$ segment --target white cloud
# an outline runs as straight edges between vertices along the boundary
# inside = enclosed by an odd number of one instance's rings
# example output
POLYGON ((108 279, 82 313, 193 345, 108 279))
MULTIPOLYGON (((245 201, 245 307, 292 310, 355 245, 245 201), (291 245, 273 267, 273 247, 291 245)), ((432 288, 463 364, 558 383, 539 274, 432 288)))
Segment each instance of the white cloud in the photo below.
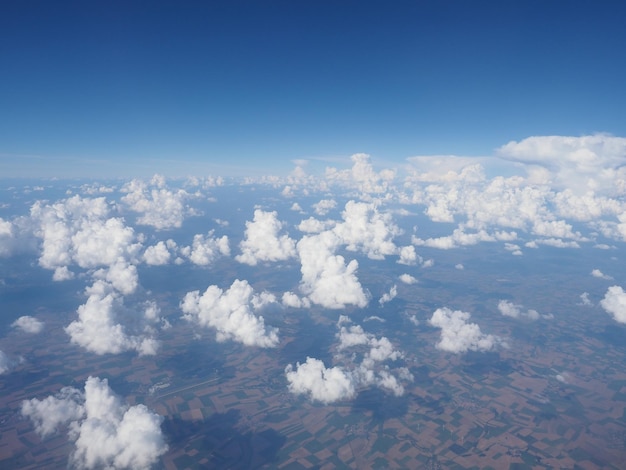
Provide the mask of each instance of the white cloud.
POLYGON ((467 323, 471 316, 469 313, 457 310, 453 311, 447 307, 436 309, 429 321, 430 325, 441 329, 441 337, 439 342, 436 347, 441 350, 456 353, 462 353, 469 350, 476 351, 489 351, 495 348, 502 341, 496 336, 482 333, 479 326, 474 323, 467 323))
POLYGON ((612 280, 613 278, 603 273, 598 269, 594 269, 591 271, 591 275, 594 277, 603 279, 608 280, 612 280))
POLYGON ((339 367, 326 368, 323 362, 318 359, 307 357, 306 362, 301 364, 297 363, 295 369, 290 363, 285 370, 285 375, 289 384, 289 389, 291 393, 308 395, 312 400, 321 402, 326 404, 345 399, 352 398, 355 394, 355 389, 349 374, 339 367))
POLYGON ((12 327, 17 328, 27 333, 34 334, 41 333, 39 332, 43 331, 44 323, 31 316, 21 316, 11 324, 12 327))
POLYGON ((283 227, 283 223, 278 220, 276 212, 267 212, 257 209, 254 213, 254 220, 246 222, 245 238, 240 244, 241 254, 235 257, 237 261, 254 266, 260 261, 276 261, 288 259, 296 255, 295 242, 286 234, 279 236, 279 233, 283 227))
POLYGON ((620 323, 626 323, 626 292, 618 285, 609 287, 604 297, 600 302, 600 304, 605 311, 613 316, 614 320, 620 323))
POLYGON ((393 242, 393 238, 402 232, 393 222, 391 214, 378 212, 376 204, 348 201, 342 214, 343 222, 336 225, 333 231, 349 251, 360 251, 366 254, 370 259, 383 259, 387 255, 396 254, 398 250, 393 242))
POLYGON ((389 292, 383 294, 379 300, 379 303, 381 306, 390 301, 394 299, 397 295, 397 286, 395 285, 393 286, 392 286, 389 292))
POLYGON ((563 136, 536 136, 527 138, 518 142, 512 141, 501 147, 497 150, 497 154, 502 158, 518 162, 533 168, 540 168, 547 172, 552 183, 559 188, 567 188, 577 193, 592 191, 609 193, 623 193, 626 188, 626 170, 623 166, 626 149, 626 138, 616 137, 600 134, 579 137, 563 136))
POLYGON ((42 239, 41 255, 38 262, 43 268, 55 270, 55 280, 69 279, 72 275, 66 267, 76 264, 81 268, 88 269, 111 265, 118 262, 120 258, 128 261, 135 259, 141 245, 136 239, 133 229, 125 225, 121 218, 109 218, 109 207, 104 198, 88 199, 74 196, 68 199, 59 201, 51 205, 45 205, 38 201, 31 208, 31 216, 36 225, 35 235, 42 239))
POLYGON ((362 193, 362 197, 366 197, 371 194, 377 194, 386 193, 389 189, 390 185, 395 177, 395 173, 393 170, 385 169, 377 173, 372 166, 369 155, 360 153, 362 154, 354 154, 351 158, 353 165, 351 169, 347 170, 339 170, 331 167, 326 169, 325 178, 326 181, 357 189, 362 193))
POLYGON ((78 468, 147 469, 156 464, 160 456, 168 450, 161 428, 162 418, 143 405, 128 406, 111 390, 106 379, 89 377, 85 384, 84 393, 72 387, 66 387, 54 396, 50 396, 42 400, 34 399, 22 401, 21 414, 31 419, 37 432, 43 437, 56 432, 60 426, 67 426, 69 439, 75 444, 69 463, 78 468))
POLYGON ((589 293, 585 292, 584 292, 580 295, 581 303, 581 304, 585 306, 589 306, 593 305, 589 298, 589 293))
POLYGON ((175 190, 166 189, 165 179, 161 176, 155 175, 148 186, 144 181, 135 179, 125 185, 121 191, 127 193, 121 200, 133 211, 142 214, 137 220, 137 224, 152 226, 158 230, 177 228, 181 227, 185 216, 194 214, 184 202, 191 196, 183 189, 175 190))
POLYGON ((184 318, 203 326, 215 328, 218 341, 234 340, 249 346, 270 347, 276 347, 279 341, 277 328, 266 327, 263 316, 256 316, 255 312, 270 303, 275 302, 275 298, 269 293, 255 294, 253 288, 244 280, 235 280, 229 289, 225 291, 214 285, 208 287, 202 295, 199 291, 188 292, 180 304, 181 310, 185 313, 184 318))
POLYGON ((0 350, 0 375, 6 373, 13 368, 17 361, 11 359, 7 354, 0 350))
MULTIPOLYGON (((165 242, 159 241, 158 243, 152 246, 147 247, 143 255, 143 258, 146 264, 155 266, 164 265, 168 264, 171 258, 171 254, 165 242)), ((170 242, 174 243, 173 241, 170 242)))
POLYGON ((414 265, 418 263, 418 262, 422 263, 422 259, 416 252, 414 246, 410 245, 409 246, 401 247, 399 250, 399 254, 400 258, 397 262, 404 265, 414 265))
POLYGON ((404 283, 410 285, 415 284, 419 282, 415 277, 406 273, 399 275, 399 280, 404 283))
POLYGON ((319 233, 335 226, 336 222, 331 220, 321 221, 312 217, 301 221, 297 227, 301 232, 310 233, 319 233))
POLYGON ((185 246, 180 249, 180 253, 189 259, 193 264, 204 266, 211 264, 220 256, 230 256, 230 250, 228 237, 224 235, 220 238, 214 237, 214 231, 210 231, 206 236, 199 234, 194 235, 193 241, 191 246, 185 246))
POLYGON ((502 315, 507 316, 513 318, 525 318, 531 320, 536 320, 541 317, 546 318, 551 318, 551 316, 541 315, 535 310, 530 309, 525 312, 523 310, 523 306, 515 304, 506 300, 500 300, 498 304, 498 309, 502 315))
POLYGON ((134 350, 143 355, 150 355, 155 354, 158 348, 158 343, 151 335, 151 330, 146 328, 151 322, 152 318, 145 318, 137 312, 131 310, 124 306, 123 297, 114 289, 112 285, 102 280, 96 280, 92 286, 86 288, 85 292, 88 296, 87 302, 77 308, 78 319, 69 324, 65 329, 66 333, 70 336, 71 342, 99 355, 110 353, 115 354, 130 350, 134 350), (130 334, 127 330, 131 324, 139 324, 135 332, 130 334))
POLYGON ((459 263, 455 265, 455 269, 460 270, 464 270, 464 265, 460 263, 459 263))
POLYGON ((367 306, 368 296, 364 291, 356 275, 359 263, 354 259, 346 265, 343 256, 333 254, 339 243, 337 237, 331 232, 327 231, 317 235, 303 237, 297 244, 297 249, 301 262, 302 280, 300 286, 301 291, 313 302, 326 308, 339 309, 349 305, 355 305, 361 307, 367 306))
POLYGON ((287 307, 300 308, 309 308, 311 304, 308 298, 304 297, 303 299, 294 293, 290 292, 285 292, 282 297, 282 304, 287 307))
POLYGON ((313 204, 313 208, 316 214, 323 216, 325 215, 337 206, 337 202, 332 199, 322 199, 317 203, 313 204))

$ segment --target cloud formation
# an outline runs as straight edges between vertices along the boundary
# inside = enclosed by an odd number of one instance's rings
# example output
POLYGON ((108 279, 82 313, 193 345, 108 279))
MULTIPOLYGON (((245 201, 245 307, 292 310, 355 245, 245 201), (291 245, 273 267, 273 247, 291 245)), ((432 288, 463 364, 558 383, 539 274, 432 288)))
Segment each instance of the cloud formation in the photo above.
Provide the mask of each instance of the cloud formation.
POLYGON ((619 323, 626 323, 626 292, 619 286, 615 285, 608 288, 603 299, 599 302, 604 310, 608 313, 619 323))
POLYGON ((17 328, 24 332, 32 334, 36 334, 42 332, 44 327, 44 323, 31 316, 21 316, 10 325, 14 328, 17 328))
MULTIPOLYGON (((536 310, 530 309, 524 312, 522 305, 513 304, 513 303, 506 300, 500 300, 498 304, 498 309, 502 315, 513 318, 525 318, 531 320, 538 320, 541 316, 536 310)), ((545 318, 548 316, 542 316, 545 318)))
POLYGON ((454 311, 446 307, 435 310, 429 322, 430 325, 441 329, 441 337, 436 347, 444 351, 455 353, 463 353, 469 351, 488 351, 493 350, 496 346, 502 342, 497 336, 482 333, 479 326, 474 323, 467 323, 471 316, 468 312, 459 311, 459 310, 454 311))
POLYGON ((287 234, 279 235, 283 227, 283 223, 277 219, 277 212, 267 212, 257 209, 254 213, 254 220, 246 222, 245 238, 240 243, 241 254, 234 257, 237 261, 254 266, 261 261, 276 261, 288 259, 296 255, 295 242, 287 234))
POLYGON ((228 290, 224 291, 215 285, 210 285, 202 295, 199 291, 188 292, 181 302, 180 307, 184 314, 185 319, 206 327, 216 329, 216 337, 218 341, 233 340, 249 346, 268 347, 275 347, 279 344, 278 332, 276 328, 266 327, 263 317, 254 314, 265 306, 276 301, 273 295, 266 292, 255 294, 253 288, 244 280, 235 280, 228 290))
POLYGON ((66 387, 56 394, 41 400, 35 398, 21 403, 21 413, 33 422, 36 432, 43 437, 55 433, 63 426, 68 428, 68 438, 73 442, 74 446, 70 459, 71 464, 77 468, 146 469, 151 468, 168 449, 161 428, 162 418, 143 405, 128 406, 111 390, 106 379, 88 377, 83 392, 72 387, 66 387))

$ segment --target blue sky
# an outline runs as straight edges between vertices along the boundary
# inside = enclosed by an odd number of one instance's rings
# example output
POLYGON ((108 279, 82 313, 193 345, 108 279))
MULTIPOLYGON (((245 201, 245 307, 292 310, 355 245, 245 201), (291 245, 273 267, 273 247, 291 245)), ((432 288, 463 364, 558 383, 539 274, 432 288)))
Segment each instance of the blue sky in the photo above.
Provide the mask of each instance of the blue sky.
POLYGON ((408 156, 434 154, 488 155, 505 143, 535 135, 581 135, 603 132, 624 136, 626 97, 623 86, 626 69, 622 54, 626 41, 626 7, 623 2, 537 1, 292 2, 50 2, 16 1, 4 3, 0 17, 0 108, 0 172, 5 176, 144 176, 159 171, 172 176, 200 173, 227 175, 258 171, 281 173, 292 168, 291 160, 346 157, 357 152, 371 153, 374 162, 401 164, 408 156))

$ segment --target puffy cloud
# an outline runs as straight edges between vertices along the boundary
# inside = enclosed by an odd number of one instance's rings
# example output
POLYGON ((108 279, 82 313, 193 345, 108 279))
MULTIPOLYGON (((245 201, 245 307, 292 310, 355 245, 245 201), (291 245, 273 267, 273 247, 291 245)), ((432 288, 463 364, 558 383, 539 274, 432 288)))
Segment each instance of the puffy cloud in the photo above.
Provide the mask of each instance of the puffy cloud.
POLYGON ((441 329, 441 337, 439 342, 436 347, 441 350, 456 353, 463 353, 469 350, 476 351, 489 351, 495 348, 501 341, 497 336, 484 334, 476 323, 467 323, 471 316, 469 313, 457 310, 453 311, 447 307, 436 309, 429 321, 430 325, 441 329))
POLYGON ((333 209, 337 206, 337 202, 332 199, 324 199, 313 205, 313 208, 316 214, 323 216, 333 209))
POLYGON ((404 283, 410 285, 418 283, 418 281, 415 277, 410 275, 406 273, 399 275, 399 280, 404 283))
POLYGON ((7 354, 0 350, 0 375, 5 373, 9 371, 18 361, 12 360, 7 354))
POLYGON ((296 252, 295 247, 295 242, 286 234, 279 236, 279 233, 283 227, 283 223, 278 220, 276 211, 268 212, 257 209, 254 213, 254 218, 252 222, 246 221, 245 239, 239 245, 242 253, 235 257, 236 261, 254 266, 260 261, 272 261, 285 260, 295 256, 296 252))
POLYGON ((598 269, 594 269, 591 271, 591 275, 594 277, 603 279, 607 280, 611 280, 613 279, 612 277, 605 274, 601 271, 598 269))
POLYGON ((584 292, 580 295, 581 303, 581 304, 585 306, 589 306, 593 305, 589 298, 589 293, 585 292, 584 292))
POLYGON ((366 306, 368 302, 368 297, 364 291, 356 275, 359 263, 354 259, 346 265, 343 256, 333 254, 339 243, 337 237, 331 232, 326 231, 318 235, 304 237, 297 243, 297 249, 301 262, 302 281, 299 288, 313 302, 326 308, 338 309, 343 308, 347 305, 366 306))
POLYGON ((13 253, 15 241, 15 237, 13 225, 10 221, 5 220, 0 217, 0 256, 8 256, 13 253))
POLYGON ((434 238, 429 238, 425 240, 418 238, 414 236, 412 240, 414 244, 445 250, 459 247, 460 246, 468 246, 477 244, 481 242, 508 241, 517 239, 516 232, 497 232, 490 234, 483 230, 473 233, 466 233, 460 227, 453 231, 452 235, 434 238))
POLYGON ((136 241, 134 230, 126 226, 121 218, 109 218, 109 207, 104 198, 88 199, 75 196, 68 199, 59 201, 51 205, 45 205, 38 201, 31 208, 31 217, 36 223, 35 234, 43 240, 39 262, 42 267, 55 270, 55 279, 59 280, 71 277, 67 267, 75 263, 82 268, 89 269, 112 265, 121 259, 130 260, 135 258, 142 245, 136 241))
POLYGON ((331 220, 321 221, 312 217, 302 221, 297 227, 300 231, 307 233, 319 233, 335 226, 336 222, 331 220))
POLYGON ((401 247, 399 250, 400 259, 397 262, 404 265, 414 265, 418 262, 422 262, 421 258, 416 252, 414 246, 410 245, 410 246, 401 247))
POLYGON ((151 337, 152 330, 148 327, 153 320, 150 316, 151 311, 147 317, 125 307, 122 296, 116 291, 110 283, 102 280, 96 280, 93 285, 87 288, 85 292, 88 296, 86 303, 78 307, 78 319, 69 324, 65 329, 66 333, 70 336, 71 342, 99 355, 110 353, 117 354, 125 351, 134 350, 143 355, 155 354, 159 343, 151 337), (138 324, 136 334, 128 334, 130 324, 138 324), (122 322, 129 324, 125 327, 122 322))
MULTIPOLYGON (((143 258, 146 264, 155 266, 168 264, 171 258, 171 254, 166 243, 160 240, 158 243, 152 246, 147 247, 143 255, 143 258)), ((168 240, 169 244, 175 246, 175 242, 172 240, 168 240)))
POLYGON ((390 301, 394 299, 397 295, 397 286, 395 285, 393 286, 392 286, 389 292, 383 294, 379 300, 379 303, 381 306, 390 301))
POLYGON ((395 177, 395 173, 393 170, 385 169, 377 173, 374 169, 369 155, 360 153, 361 154, 354 154, 351 158, 353 165, 351 169, 347 170, 338 170, 335 168, 326 168, 325 179, 330 183, 334 183, 357 189, 361 192, 363 197, 365 197, 370 194, 377 194, 386 193, 389 189, 390 185, 395 177))
POLYGON ((283 305, 287 307, 300 308, 309 308, 311 304, 308 298, 302 298, 295 294, 291 292, 285 292, 282 297, 282 301, 283 305))
POLYGON ((203 326, 214 328, 217 332, 216 336, 218 341, 234 340, 249 346, 270 347, 276 347, 279 341, 277 329, 266 327, 263 316, 256 316, 255 312, 271 302, 275 302, 275 298, 270 293, 255 294, 253 288, 244 280, 235 280, 229 289, 225 291, 214 285, 209 286, 203 294, 198 291, 188 292, 180 304, 181 310, 185 313, 184 318, 203 326))
POLYGON ((11 324, 12 327, 17 328, 27 333, 35 334, 40 333, 43 329, 44 323, 31 316, 21 316, 11 324))
POLYGON ((285 375, 289 384, 289 389, 291 393, 308 395, 312 400, 321 402, 326 404, 345 399, 352 398, 355 394, 355 389, 349 374, 339 367, 326 368, 323 362, 318 359, 307 357, 306 362, 302 363, 297 363, 295 369, 290 363, 285 370, 285 375))
POLYGON ((597 134, 578 137, 566 136, 534 136, 518 141, 511 141, 497 150, 497 155, 505 159, 510 160, 534 167, 538 167, 547 171, 551 182, 559 188, 568 188, 574 192, 600 191, 610 193, 623 193, 626 188, 626 170, 623 166, 626 152, 626 138, 616 137, 603 134, 597 134))
POLYGON ((189 259, 192 263, 205 266, 210 264, 220 256, 230 256, 230 250, 228 236, 223 236, 219 238, 213 236, 214 231, 210 231, 206 236, 199 234, 194 235, 192 245, 181 248, 180 253, 189 259))
MULTIPOLYGON (((515 304, 511 302, 504 300, 500 300, 498 304, 498 309, 502 315, 514 318, 526 318, 530 320, 536 320, 542 317, 536 310, 530 309, 525 312, 522 310, 523 306, 515 304)), ((543 315, 544 318, 551 318, 551 316, 547 316, 543 315)))
POLYGON ((23 401, 21 407, 22 415, 31 419, 37 432, 44 437, 57 431, 60 426, 68 425, 68 438, 75 444, 70 460, 72 464, 78 468, 147 469, 156 464, 160 456, 168 450, 161 428, 162 418, 143 405, 128 406, 111 390, 106 379, 89 377, 85 384, 84 393, 72 387, 65 387, 58 393, 42 400, 34 399, 23 401))
POLYGON ((464 265, 460 263, 459 263, 455 265, 455 269, 460 270, 464 270, 464 265))
POLYGON ((326 403, 352 398, 358 389, 371 386, 383 388, 398 396, 404 393, 403 382, 413 381, 413 377, 405 367, 391 369, 383 362, 394 361, 403 357, 402 353, 396 350, 386 337, 377 338, 372 334, 365 332, 360 325, 353 325, 348 317, 341 315, 337 324, 338 331, 336 336, 339 342, 334 360, 340 364, 328 369, 321 360, 309 357, 304 364, 297 363, 295 369, 291 364, 286 367, 285 374, 289 384, 289 389, 291 393, 308 395, 311 400, 326 403), (351 353, 345 353, 349 348, 351 353))
POLYGON ((391 214, 379 212, 374 204, 348 201, 342 214, 343 222, 336 225, 333 231, 349 251, 361 251, 372 259, 383 259, 385 255, 396 254, 398 250, 393 242, 393 238, 402 232, 393 222, 391 214))
POLYGON ((165 179, 161 176, 155 175, 148 186, 144 181, 135 179, 125 185, 121 191, 127 193, 121 200, 133 211, 142 214, 137 220, 137 224, 152 226, 158 230, 168 229, 181 227, 185 216, 194 214, 184 202, 191 196, 185 190, 171 190, 166 188, 165 179))
POLYGON ((609 287, 604 297, 600 302, 600 304, 605 311, 613 316, 614 320, 620 323, 626 323, 626 292, 618 285, 609 287))

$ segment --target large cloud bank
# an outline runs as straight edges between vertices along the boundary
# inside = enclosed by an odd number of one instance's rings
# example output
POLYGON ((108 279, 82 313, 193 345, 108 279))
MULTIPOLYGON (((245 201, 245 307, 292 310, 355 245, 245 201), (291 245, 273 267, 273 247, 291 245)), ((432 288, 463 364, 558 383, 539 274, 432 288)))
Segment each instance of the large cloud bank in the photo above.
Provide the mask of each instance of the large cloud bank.
POLYGON ((127 406, 111 390, 106 379, 89 377, 85 383, 84 392, 71 387, 65 387, 59 393, 41 400, 35 398, 22 402, 21 409, 22 415, 31 419, 37 433, 43 437, 57 432, 61 427, 65 427, 74 446, 69 462, 77 468, 92 469, 99 468, 122 469, 147 469, 153 466, 168 449, 160 427, 163 419, 143 405, 127 406))

